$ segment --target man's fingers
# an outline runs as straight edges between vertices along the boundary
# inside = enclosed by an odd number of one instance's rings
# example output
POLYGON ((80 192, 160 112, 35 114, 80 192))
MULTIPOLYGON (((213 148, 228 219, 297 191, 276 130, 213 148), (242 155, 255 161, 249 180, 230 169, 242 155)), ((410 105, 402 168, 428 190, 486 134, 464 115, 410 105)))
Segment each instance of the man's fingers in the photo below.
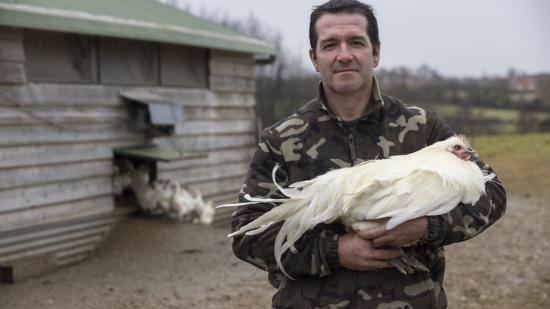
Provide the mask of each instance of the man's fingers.
MULTIPOLYGON (((366 240, 362 238, 356 233, 351 232, 340 236, 338 240, 338 252, 341 265, 346 268, 361 271, 378 270, 392 267, 392 265, 388 263, 388 260, 401 256, 401 250, 397 248, 374 248, 371 240, 366 240)), ((370 235, 377 235, 381 231, 385 231, 384 227, 381 229, 376 228, 370 231, 361 231, 361 233, 370 233, 370 235)))
POLYGON ((374 239, 381 237, 386 233, 386 229, 385 224, 382 224, 376 227, 360 231, 357 232, 357 235, 363 239, 367 240, 374 239))
POLYGON ((395 237, 386 234, 379 237, 373 239, 372 242, 374 247, 391 246, 395 246, 399 245, 395 243, 395 237))
POLYGON ((386 261, 372 259, 365 261, 360 270, 365 271, 375 270, 384 269, 393 267, 391 264, 386 261))
POLYGON ((413 243, 421 239, 427 232, 427 217, 421 217, 404 222, 390 231, 386 231, 382 236, 376 237, 372 239, 372 243, 374 247, 391 246, 395 246, 397 247, 413 243))
POLYGON ((403 252, 399 249, 395 248, 386 248, 382 249, 376 249, 372 251, 371 255, 373 259, 382 260, 387 260, 399 257, 402 253, 403 252))

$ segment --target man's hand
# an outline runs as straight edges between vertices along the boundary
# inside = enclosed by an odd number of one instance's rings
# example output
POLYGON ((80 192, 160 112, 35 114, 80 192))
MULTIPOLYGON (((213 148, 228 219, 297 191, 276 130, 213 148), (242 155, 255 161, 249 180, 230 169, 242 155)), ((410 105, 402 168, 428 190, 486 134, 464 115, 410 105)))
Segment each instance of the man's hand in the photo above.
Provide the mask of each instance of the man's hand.
POLYGON ((428 222, 427 217, 421 217, 404 222, 390 231, 385 228, 388 219, 378 220, 380 226, 353 233, 348 233, 341 236, 338 241, 338 252, 341 265, 346 268, 354 270, 369 271, 393 267, 386 261, 400 256, 401 251, 398 247, 414 243, 423 238, 427 234, 428 222))
POLYGON ((397 226, 391 230, 386 230, 385 227, 388 219, 380 220, 380 226, 373 228, 357 232, 361 238, 371 240, 374 247, 380 247, 389 246, 400 247, 406 245, 412 244, 422 239, 426 235, 428 228, 428 221, 427 217, 421 217, 407 221, 397 226))
POLYGON ((364 239, 356 233, 351 232, 340 236, 338 242, 338 251, 340 264, 347 269, 363 271, 370 271, 393 267, 386 261, 388 260, 400 256, 401 252, 398 248, 374 248, 372 240, 368 239, 364 239))

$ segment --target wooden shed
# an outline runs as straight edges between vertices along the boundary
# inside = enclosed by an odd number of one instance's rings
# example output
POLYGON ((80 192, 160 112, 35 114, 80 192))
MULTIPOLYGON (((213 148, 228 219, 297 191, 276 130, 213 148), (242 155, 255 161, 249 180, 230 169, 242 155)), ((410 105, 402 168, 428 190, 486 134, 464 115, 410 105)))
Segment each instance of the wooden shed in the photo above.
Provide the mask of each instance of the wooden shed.
MULTIPOLYGON (((273 58, 276 50, 271 46, 153 0, 39 0, 0 0, 0 281, 13 281, 85 259, 102 241, 117 222, 117 213, 113 191, 113 152, 116 148, 147 144, 196 152, 204 155, 156 164, 157 176, 177 179, 192 189, 199 189, 206 199, 218 202, 234 199, 246 172, 256 141, 255 88, 253 72, 256 58, 273 58), (128 98, 146 102, 148 98, 156 98, 174 105, 182 115, 169 133, 152 135, 130 130, 129 123, 133 121, 128 98)), ((216 214, 217 222, 227 220, 229 214, 216 214)))

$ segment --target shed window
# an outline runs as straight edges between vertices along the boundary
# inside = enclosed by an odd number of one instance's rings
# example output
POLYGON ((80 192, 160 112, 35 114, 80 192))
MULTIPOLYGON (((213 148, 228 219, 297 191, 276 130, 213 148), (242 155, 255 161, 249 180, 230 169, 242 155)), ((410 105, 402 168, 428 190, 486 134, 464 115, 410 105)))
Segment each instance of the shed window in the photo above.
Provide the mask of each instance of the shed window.
POLYGON ((156 47, 154 43, 121 39, 109 38, 99 38, 99 60, 100 82, 108 84, 130 84, 151 85, 158 84, 157 55, 156 47))
POLYGON ((94 42, 94 38, 87 36, 47 31, 29 30, 24 32, 24 47, 26 60, 25 65, 27 77, 30 81, 53 82, 95 82, 94 57, 95 59, 94 42))
POLYGON ((199 88, 209 88, 209 49, 202 48, 107 37, 98 37, 50 31, 32 30, 26 30, 24 36, 24 45, 26 60, 25 64, 28 81, 39 82, 71 82, 95 84, 140 85, 154 85, 199 88))
POLYGON ((204 49, 184 46, 180 46, 165 44, 160 45, 161 85, 204 88, 208 87, 208 63, 209 57, 208 50, 204 49))

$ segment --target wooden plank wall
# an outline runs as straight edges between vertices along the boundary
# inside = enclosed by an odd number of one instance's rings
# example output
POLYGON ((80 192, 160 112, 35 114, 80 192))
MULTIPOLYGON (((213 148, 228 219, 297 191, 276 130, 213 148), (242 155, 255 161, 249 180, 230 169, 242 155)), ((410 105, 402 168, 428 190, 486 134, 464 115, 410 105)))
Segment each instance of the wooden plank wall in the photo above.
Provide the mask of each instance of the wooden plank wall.
POLYGON ((18 30, 10 28, 0 27, 0 84, 18 84, 26 82, 26 76, 24 70, 24 64, 25 58, 22 44, 23 34, 22 30, 18 30))
MULTIPOLYGON (((153 139, 156 144, 170 147, 174 146, 207 153, 208 157, 159 164, 159 177, 176 179, 201 192, 206 199, 218 202, 235 200, 256 143, 256 132, 253 69, 254 64, 251 55, 212 51, 210 63, 210 89, 192 89, 169 87, 132 87, 78 84, 26 83, 21 32, 0 27, 0 68, 16 68, 0 76, 0 265, 26 265, 28 260, 48 260, 58 266, 78 261, 89 255, 111 229, 114 222, 114 207, 112 181, 112 148, 148 142, 143 135, 128 132, 127 105, 118 97, 121 91, 132 89, 143 89, 182 105, 185 116, 184 122, 178 125, 174 136, 153 139)), ((228 214, 217 214, 217 224, 227 224, 228 214)))
POLYGON ((127 115, 125 109, 117 99, 117 91, 95 88, 83 91, 84 85, 28 84, 25 68, 25 60, 22 31, 4 27, 0 31, 0 134, 0 265, 12 267, 11 278, 0 278, 4 280, 17 280, 81 260, 88 256, 105 237, 114 225, 114 202, 112 194, 112 147, 142 142, 144 137, 126 132, 127 115))
MULTIPOLYGON (((189 100, 182 102, 186 119, 184 123, 176 128, 176 138, 157 138, 156 143, 167 146, 176 145, 183 148, 201 151, 208 153, 208 157, 177 162, 159 164, 159 177, 177 179, 183 182, 192 190, 199 190, 207 199, 212 201, 216 204, 232 201, 236 201, 238 192, 246 174, 252 155, 257 143, 256 130, 254 68, 254 63, 251 55, 212 50, 210 54, 210 88, 213 92, 209 99, 189 100)), ((220 227, 228 228, 232 209, 217 209, 214 225, 220 227)), ((162 95, 178 102, 178 94, 165 91, 162 95)))

